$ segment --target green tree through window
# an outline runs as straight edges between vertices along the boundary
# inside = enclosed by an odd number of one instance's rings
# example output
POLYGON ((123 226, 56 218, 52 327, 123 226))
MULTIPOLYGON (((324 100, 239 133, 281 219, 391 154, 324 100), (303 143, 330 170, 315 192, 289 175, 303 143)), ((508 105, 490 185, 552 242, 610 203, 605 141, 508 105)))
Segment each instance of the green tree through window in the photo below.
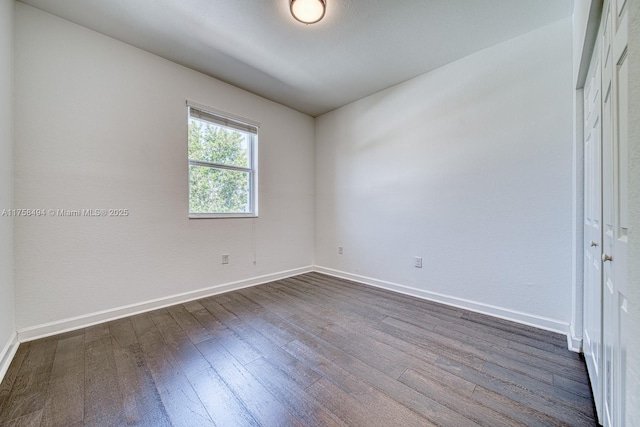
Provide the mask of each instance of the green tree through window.
POLYGON ((189 117, 188 144, 189 168, 189 208, 190 214, 231 214, 253 214, 252 186, 253 172, 251 155, 254 135, 246 132, 196 118, 189 117))

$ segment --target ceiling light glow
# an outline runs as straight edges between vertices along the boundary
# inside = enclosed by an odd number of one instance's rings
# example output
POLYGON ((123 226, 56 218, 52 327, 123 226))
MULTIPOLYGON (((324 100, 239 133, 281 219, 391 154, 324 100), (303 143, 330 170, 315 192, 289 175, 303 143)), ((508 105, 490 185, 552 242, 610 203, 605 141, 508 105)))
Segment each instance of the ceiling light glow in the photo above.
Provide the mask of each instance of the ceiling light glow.
POLYGON ((324 17, 326 9, 326 0, 290 0, 290 10, 293 17, 300 22, 307 24, 312 24, 320 21, 324 17))

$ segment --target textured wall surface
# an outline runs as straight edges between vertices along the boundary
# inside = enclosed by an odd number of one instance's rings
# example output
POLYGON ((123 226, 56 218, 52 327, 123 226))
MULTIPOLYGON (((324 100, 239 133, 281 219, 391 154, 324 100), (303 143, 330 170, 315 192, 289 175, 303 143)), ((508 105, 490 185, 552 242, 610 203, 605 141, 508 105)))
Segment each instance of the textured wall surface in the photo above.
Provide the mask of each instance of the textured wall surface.
POLYGON ((469 300, 502 310, 525 313, 541 320, 550 319, 562 328, 569 324, 571 309, 572 254, 572 160, 573 154, 572 23, 570 18, 474 54, 439 69, 319 117, 316 122, 316 265, 464 300, 469 300), (423 257, 423 268, 414 268, 414 256, 423 257), (344 255, 338 254, 338 246, 344 247, 344 255))
MULTIPOLYGON (((0 212, 13 208, 13 64, 14 0, 0 0, 0 212)), ((13 217, 0 216, 0 362, 2 362, 3 350, 15 331, 13 263, 13 217)))
POLYGON ((25 328, 206 288, 312 265, 313 261, 314 215, 314 122, 312 118, 26 5, 16 3, 16 115, 15 204, 19 207, 53 209, 129 209, 129 216, 117 218, 70 217, 46 217, 15 220, 16 304, 18 330, 25 328), (186 99, 259 122, 259 219, 188 219, 187 118, 186 99), (221 265, 221 254, 230 254, 230 264, 221 265))

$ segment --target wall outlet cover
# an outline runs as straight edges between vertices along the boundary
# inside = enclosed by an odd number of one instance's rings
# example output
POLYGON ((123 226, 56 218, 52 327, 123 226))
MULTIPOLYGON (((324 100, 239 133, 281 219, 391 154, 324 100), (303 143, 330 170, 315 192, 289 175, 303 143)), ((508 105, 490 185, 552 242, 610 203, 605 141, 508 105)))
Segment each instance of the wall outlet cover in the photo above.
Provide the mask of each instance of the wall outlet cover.
POLYGON ((422 257, 415 257, 415 264, 414 264, 416 268, 422 268, 422 257))

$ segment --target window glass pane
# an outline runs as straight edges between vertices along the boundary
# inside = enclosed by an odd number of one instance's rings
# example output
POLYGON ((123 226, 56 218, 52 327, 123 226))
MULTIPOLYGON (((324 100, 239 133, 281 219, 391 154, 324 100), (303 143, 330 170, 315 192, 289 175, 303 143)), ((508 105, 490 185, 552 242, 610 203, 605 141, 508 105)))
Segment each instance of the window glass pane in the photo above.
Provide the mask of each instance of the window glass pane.
POLYGON ((189 159, 231 166, 246 168, 250 168, 250 135, 244 132, 196 119, 190 117, 189 122, 189 132, 188 141, 189 159))
POLYGON ((250 174, 246 172, 190 165, 190 188, 189 207, 191 213, 251 213, 250 198, 250 174))

